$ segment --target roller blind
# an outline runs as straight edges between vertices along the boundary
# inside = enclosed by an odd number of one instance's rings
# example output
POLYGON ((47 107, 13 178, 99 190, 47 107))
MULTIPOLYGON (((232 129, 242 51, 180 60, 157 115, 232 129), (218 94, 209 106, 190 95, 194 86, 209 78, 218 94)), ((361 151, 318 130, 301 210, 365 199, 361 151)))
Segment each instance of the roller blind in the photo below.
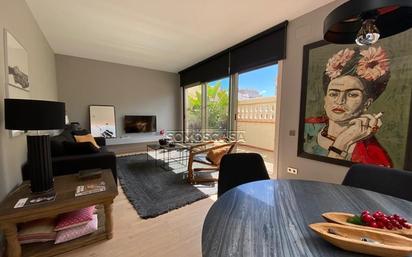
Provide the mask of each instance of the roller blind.
POLYGON ((286 58, 286 32, 288 21, 285 21, 242 42, 227 49, 188 68, 179 72, 180 76, 180 83, 182 87, 197 82, 207 82, 223 78, 235 73, 270 64, 275 63, 280 60, 286 58))
POLYGON ((233 74, 261 66, 274 63, 286 57, 286 32, 287 22, 284 22, 243 42, 233 47, 230 51, 230 73, 233 74))
POLYGON ((189 85, 196 82, 206 82, 216 80, 225 77, 229 75, 229 52, 224 52, 207 59, 184 70, 179 72, 180 76, 180 82, 181 86, 189 85))

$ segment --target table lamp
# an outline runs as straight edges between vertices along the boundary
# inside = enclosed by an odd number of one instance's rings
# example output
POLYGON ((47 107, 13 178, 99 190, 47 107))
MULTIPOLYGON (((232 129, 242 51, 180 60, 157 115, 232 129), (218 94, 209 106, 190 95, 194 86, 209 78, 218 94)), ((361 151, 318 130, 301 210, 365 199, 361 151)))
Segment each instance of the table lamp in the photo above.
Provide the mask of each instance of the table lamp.
POLYGON ((15 99, 4 99, 5 103, 4 107, 5 111, 5 128, 11 130, 37 131, 37 134, 30 133, 27 135, 28 163, 30 171, 31 191, 34 193, 46 192, 53 188, 53 176, 49 135, 39 133, 40 130, 51 130, 64 128, 65 120, 65 103, 60 102, 37 100, 15 99))

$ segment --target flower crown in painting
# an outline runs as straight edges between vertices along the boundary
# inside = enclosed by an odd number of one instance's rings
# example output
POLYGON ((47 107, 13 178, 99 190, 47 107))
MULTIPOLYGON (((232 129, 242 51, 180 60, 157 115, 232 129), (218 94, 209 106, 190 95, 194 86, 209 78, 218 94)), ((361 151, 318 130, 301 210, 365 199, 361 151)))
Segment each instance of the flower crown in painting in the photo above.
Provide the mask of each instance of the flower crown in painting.
POLYGON ((364 83, 372 98, 376 99, 385 89, 390 76, 390 66, 387 52, 382 47, 369 47, 368 49, 362 50, 358 48, 350 49, 349 48, 343 49, 338 52, 329 59, 326 65, 326 69, 324 73, 324 87, 328 85, 331 80, 339 77, 348 75, 357 77, 364 83))

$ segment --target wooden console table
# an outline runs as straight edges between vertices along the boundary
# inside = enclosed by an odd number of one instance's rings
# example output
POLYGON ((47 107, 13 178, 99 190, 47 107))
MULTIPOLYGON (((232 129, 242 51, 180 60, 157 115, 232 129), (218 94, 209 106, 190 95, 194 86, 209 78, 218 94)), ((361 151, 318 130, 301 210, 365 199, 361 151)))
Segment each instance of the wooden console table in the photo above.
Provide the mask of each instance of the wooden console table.
POLYGON ((52 202, 39 204, 15 209, 14 206, 19 199, 30 196, 30 181, 25 181, 17 188, 9 194, 0 206, 0 228, 4 231, 7 242, 7 257, 34 256, 45 257, 52 256, 78 248, 91 243, 106 239, 111 239, 113 226, 112 217, 112 206, 113 200, 118 194, 117 187, 110 170, 102 170, 102 175, 100 178, 91 180, 79 180, 77 174, 54 177, 54 190, 56 193, 56 199, 52 202), (55 245, 54 242, 38 243, 34 243, 21 246, 17 238, 17 224, 48 217, 53 217, 60 214, 87 207, 94 205, 102 206, 104 208, 98 208, 99 229, 92 234, 81 237, 71 241, 55 245), (75 191, 77 186, 100 181, 105 181, 106 185, 106 191, 85 196, 75 197, 75 191))

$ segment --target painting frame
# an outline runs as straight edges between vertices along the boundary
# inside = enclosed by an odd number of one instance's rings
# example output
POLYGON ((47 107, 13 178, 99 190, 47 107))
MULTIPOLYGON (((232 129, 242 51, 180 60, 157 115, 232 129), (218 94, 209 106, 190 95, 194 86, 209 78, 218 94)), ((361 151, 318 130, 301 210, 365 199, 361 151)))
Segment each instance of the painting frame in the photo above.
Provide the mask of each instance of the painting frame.
MULTIPOLYGON (((95 137, 103 137, 107 139, 112 139, 117 138, 116 117, 115 105, 89 105, 89 115, 90 133, 95 137), (107 115, 111 117, 109 119, 114 123, 109 125, 107 124, 105 125, 110 127, 114 130, 113 131, 109 131, 109 133, 107 133, 107 127, 103 133, 98 131, 100 130, 95 123, 96 123, 96 119, 100 119, 95 116, 97 115, 101 115, 101 111, 103 110, 100 110, 100 114, 98 113, 99 109, 105 109, 111 112, 107 115)), ((108 117, 104 117, 105 120, 108 117)))
MULTIPOLYGON (((17 45, 24 51, 25 59, 25 64, 27 71, 27 76, 28 76, 29 62, 28 55, 27 51, 18 39, 14 36, 12 32, 8 31, 7 28, 4 28, 2 34, 3 32, 4 54, 4 64, 5 86, 5 95, 9 98, 27 99, 31 99, 30 90, 30 81, 28 77, 28 83, 29 83, 28 88, 24 88, 20 86, 17 86, 10 82, 9 73, 9 65, 11 56, 10 55, 10 47, 11 43, 9 42, 13 42, 17 45)), ((10 130, 10 137, 15 137, 26 134, 28 132, 17 130, 10 130)))
MULTIPOLYGON (((301 88, 300 105, 298 138, 297 155, 299 157, 318 161, 337 165, 349 167, 355 163, 349 160, 337 159, 312 153, 306 152, 304 148, 305 140, 305 122, 307 111, 307 103, 309 79, 309 72, 311 68, 310 52, 315 49, 327 46, 332 44, 324 40, 320 40, 303 46, 303 60, 302 65, 301 88)), ((412 100, 411 103, 406 107, 409 111, 407 123, 406 137, 405 150, 403 154, 404 158, 402 167, 396 167, 398 168, 402 168, 406 170, 412 170, 412 100)), ((410 99, 412 99, 412 89, 410 95, 410 99)), ((339 45, 343 48, 347 46, 339 45)))
POLYGON ((6 75, 5 77, 7 85, 30 93, 30 82, 29 69, 28 52, 20 42, 11 32, 4 28, 5 50, 5 67, 6 75))

